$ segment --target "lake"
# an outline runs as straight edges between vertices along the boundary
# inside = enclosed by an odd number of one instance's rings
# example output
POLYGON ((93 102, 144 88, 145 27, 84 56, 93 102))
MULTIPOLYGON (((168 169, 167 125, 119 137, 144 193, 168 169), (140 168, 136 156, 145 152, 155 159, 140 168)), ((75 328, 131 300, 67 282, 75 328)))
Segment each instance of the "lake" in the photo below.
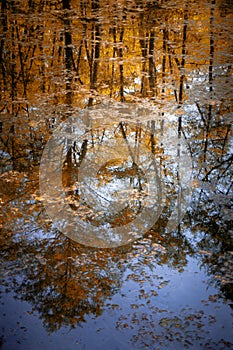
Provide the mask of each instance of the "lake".
POLYGON ((0 61, 1 90, 0 115, 0 243, 1 249, 0 330, 0 346, 1 350, 72 349, 94 350, 165 349, 233 349, 233 270, 232 179, 233 64, 233 4, 231 0, 127 0, 111 1, 103 0, 57 1, 33 0, 9 1, 3 0, 1 4, 0 61))

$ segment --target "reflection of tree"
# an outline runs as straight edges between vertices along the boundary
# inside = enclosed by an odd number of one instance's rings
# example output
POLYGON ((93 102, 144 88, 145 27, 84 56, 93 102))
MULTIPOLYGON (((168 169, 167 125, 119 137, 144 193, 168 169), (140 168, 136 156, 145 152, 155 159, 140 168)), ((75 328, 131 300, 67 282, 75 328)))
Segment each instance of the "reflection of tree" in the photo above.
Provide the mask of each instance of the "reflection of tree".
MULTIPOLYGON (((19 233, 18 242, 14 236, 15 227, 33 217, 32 222, 40 221, 41 209, 35 199, 26 194, 27 184, 35 181, 28 174, 39 161, 44 146, 55 124, 71 114, 75 116, 76 108, 90 106, 109 96, 122 101, 147 103, 151 98, 156 108, 161 109, 161 131, 155 129, 155 120, 148 121, 150 128, 146 139, 148 148, 159 160, 159 174, 166 182, 167 196, 162 213, 158 221, 146 235, 151 245, 161 244, 166 252, 154 258, 153 248, 147 258, 142 255, 142 261, 149 265, 151 260, 181 268, 185 266, 188 255, 194 254, 195 250, 203 251, 202 263, 215 278, 223 293, 232 300, 232 238, 231 234, 232 158, 230 147, 232 112, 232 100, 231 25, 232 7, 230 1, 203 1, 199 3, 187 0, 180 5, 175 1, 151 1, 139 0, 134 2, 94 0, 76 2, 71 0, 56 1, 2 1, 1 3, 1 29, 0 66, 1 86, 0 129, 1 167, 5 172, 0 176, 1 195, 4 217, 1 216, 4 235, 2 243, 4 254, 4 263, 13 262, 22 270, 22 281, 16 281, 15 288, 21 297, 31 301, 40 312, 50 330, 55 330, 62 324, 73 324, 84 321, 86 313, 98 315, 102 312, 104 303, 121 286, 121 274, 123 269, 119 260, 131 257, 124 252, 86 250, 59 235, 52 239, 28 241, 19 233), (179 131, 185 135, 193 156, 195 173, 199 174, 195 185, 199 188, 183 224, 172 232, 167 232, 166 228, 171 217, 178 195, 172 182, 180 176, 173 168, 165 167, 166 151, 159 141, 163 128, 163 122, 168 118, 174 104, 179 107, 178 116, 179 131), (201 238, 196 245, 185 236, 185 227, 190 227, 195 238, 200 234, 201 238), (27 260, 19 262, 22 256, 27 260)), ((74 182, 78 180, 79 168, 88 155, 106 137, 106 129, 91 130, 91 139, 86 139, 80 144, 74 142, 70 150, 69 164, 64 166, 63 183, 68 188, 67 195, 76 199, 79 191, 71 189, 74 182)), ((139 190, 143 185, 143 175, 137 167, 137 153, 142 137, 142 129, 134 129, 135 147, 130 149, 132 166, 105 167, 98 173, 108 181, 113 177, 124 178, 133 184, 136 177, 139 190)), ((127 140, 127 123, 120 123, 117 137, 127 140)), ((116 227, 130 212, 129 221, 134 214, 131 207, 116 217, 116 227)), ((127 254, 132 246, 125 248, 127 254)))
MULTIPOLYGON (((18 278, 14 278, 15 271, 10 272, 4 283, 6 286, 10 283, 11 288, 15 291, 17 297, 32 304, 34 310, 37 310, 44 321, 44 323, 49 332, 55 331, 64 325, 71 326, 84 322, 87 315, 91 314, 97 317, 103 312, 105 299, 110 298, 118 291, 121 286, 123 273, 130 266, 132 258, 137 255, 137 243, 134 247, 135 251, 132 251, 132 246, 125 247, 115 250, 98 250, 82 247, 61 235, 57 235, 53 238, 42 238, 38 239, 29 237, 19 241, 15 241, 13 237, 8 234, 1 242, 3 261, 3 268, 17 264, 18 278)), ((146 254, 141 256, 142 261, 148 266, 153 265, 151 260, 154 256, 153 243, 150 244, 146 254)), ((163 258, 157 260, 161 263, 167 263, 172 260, 172 251, 163 258)), ((176 267, 178 262, 175 252, 173 265, 176 267)), ((185 262, 179 261, 179 268, 185 262)), ((172 239, 173 245, 178 241, 172 239)), ((156 234, 154 241, 157 242, 156 234)), ((166 239, 162 241, 166 244, 166 239)), ((167 242, 168 246, 171 242, 167 242)))
POLYGON ((31 303, 44 320, 45 325, 49 331, 54 331, 58 329, 63 325, 73 326, 78 323, 85 322, 85 315, 92 314, 96 316, 101 314, 105 299, 110 297, 120 286, 120 275, 121 271, 116 267, 112 266, 114 259, 114 252, 108 252, 88 250, 74 243, 60 234, 52 239, 44 239, 29 241, 25 240, 20 242, 7 241, 3 243, 5 261, 12 261, 19 256, 23 257, 18 267, 21 270, 20 277, 14 284, 14 289, 18 297, 31 303))
MULTIPOLYGON (((19 299, 26 300, 33 305, 33 309, 38 311, 43 320, 46 327, 50 332, 55 331, 64 325, 71 326, 84 322, 87 315, 91 314, 96 317, 102 313, 104 309, 105 300, 110 298, 120 289, 124 271, 131 268, 131 262, 137 255, 142 243, 140 242, 116 249, 107 250, 86 248, 75 243, 61 234, 55 234, 47 227, 49 238, 43 237, 47 233, 37 228, 38 238, 31 230, 35 222, 40 220, 42 208, 33 198, 37 198, 34 194, 36 189, 33 185, 35 180, 32 174, 26 186, 22 191, 24 176, 19 184, 19 174, 14 183, 8 173, 9 185, 12 189, 12 196, 15 192, 15 186, 21 189, 20 196, 17 200, 7 201, 9 190, 2 199, 7 203, 3 207, 6 220, 2 222, 6 231, 1 237, 2 267, 8 269, 9 273, 5 278, 4 285, 10 285, 19 299), (12 229, 21 221, 23 235, 19 232, 16 236, 12 229), (36 220, 25 227, 25 221, 33 215, 36 220), (17 270, 18 279, 14 277, 17 270)), ((142 266, 147 265, 153 269, 156 261, 161 264, 169 264, 170 266, 182 268, 186 263, 186 254, 192 253, 188 243, 184 236, 175 233, 166 235, 161 228, 166 224, 166 219, 161 218, 157 226, 149 232, 150 238, 145 239, 145 244, 146 253, 142 253, 140 259, 142 266), (163 254, 156 254, 157 247, 161 247, 163 254)), ((123 175, 118 172, 118 177, 123 175)), ((107 176, 113 176, 112 172, 107 176)), ((12 178, 16 175, 12 172, 12 178)), ((0 184, 4 186, 4 182, 0 184)))
MULTIPOLYGON (((207 266, 208 272, 211 277, 209 281, 219 286, 223 297, 233 302, 232 282, 233 278, 232 264, 233 260, 232 254, 233 246, 233 242, 231 230, 232 226, 232 222, 230 218, 224 220, 221 216, 216 214, 216 205, 212 202, 207 202, 203 198, 199 204, 203 206, 195 214, 194 219, 196 222, 201 220, 200 228, 205 233, 198 243, 197 247, 202 255, 202 266, 207 266), (203 223, 203 217, 205 218, 203 223)), ((226 206, 226 200, 225 198, 223 206, 226 206)))
MULTIPOLYGON (((61 104, 68 102, 67 98, 73 97, 73 105, 89 106, 99 101, 99 95, 108 96, 122 100, 131 100, 131 94, 137 100, 138 96, 149 97, 154 96, 155 101, 183 103, 187 94, 186 81, 192 89, 192 82, 187 78, 194 71, 202 70, 206 64, 201 54, 202 50, 209 58, 208 66, 209 84, 213 86, 211 80, 215 78, 214 67, 222 57, 218 52, 223 40, 216 33, 214 24, 222 19, 214 0, 208 13, 208 4, 204 2, 197 10, 197 4, 187 1, 180 7, 172 1, 167 2, 139 1, 125 5, 124 1, 118 3, 110 2, 107 7, 105 1, 81 1, 79 5, 72 1, 37 2, 23 0, 20 5, 16 2, 2 1, 1 10, 2 25, 1 54, 2 100, 5 112, 12 116, 11 125, 3 124, 4 133, 9 133, 14 128, 16 133, 12 137, 13 147, 8 147, 8 152, 15 158, 25 154, 22 140, 17 139, 18 127, 22 129, 21 115, 25 116, 24 131, 31 145, 33 157, 37 158, 34 143, 44 145, 37 135, 40 131, 46 133, 47 118, 57 121, 61 104), (46 106, 42 113, 33 113, 31 108, 34 103, 41 108, 45 100, 59 106, 53 116, 50 106, 46 106), (196 15, 203 25, 201 31, 196 22, 196 15), (189 55, 194 46, 195 58, 189 55), (192 25, 197 25, 197 30, 189 26, 189 19, 192 25), (203 47, 199 52, 195 52, 197 45, 203 47), (174 11, 170 11, 170 6, 174 5, 174 11), (208 37, 210 46, 206 48, 208 37), (141 59, 134 63, 136 57, 141 59), (21 15, 16 18, 16 13, 21 15)), ((196 101, 207 128, 206 133, 205 149, 209 142, 211 118, 209 117, 213 109, 213 101, 206 104, 208 111, 204 111, 203 104, 196 101)), ((179 114, 180 129, 182 118, 179 114)), ((208 98, 214 100, 214 94, 208 98)), ((224 70, 223 66, 218 69, 224 70)))
MULTIPOLYGON (((29 301, 42 317, 48 330, 53 332, 63 325, 75 326, 75 324, 84 322, 86 315, 91 314, 97 316, 103 312, 105 300, 115 294, 121 287, 123 273, 127 268, 131 269, 131 260, 140 252, 140 241, 126 247, 110 250, 98 250, 82 247, 61 235, 57 235, 48 239, 42 239, 30 238, 30 231, 22 238, 14 238, 14 234, 3 235, 1 243, 3 255, 3 267, 16 264, 19 278, 14 279, 15 269, 12 270, 12 275, 6 278, 6 283, 10 283, 20 299, 29 301)), ((206 203, 204 194, 198 200, 200 208, 191 213, 191 224, 186 217, 183 225, 193 224, 193 231, 201 229, 205 233, 197 246, 182 233, 176 230, 171 233, 166 233, 166 226, 169 219, 169 206, 166 207, 157 223, 148 233, 145 238, 146 253, 140 253, 140 263, 153 269, 155 263, 164 264, 181 269, 187 264, 187 255, 192 255, 195 250, 214 252, 210 255, 203 254, 203 264, 208 265, 210 273, 215 275, 224 274, 225 262, 232 256, 225 251, 232 251, 232 245, 225 233, 230 230, 230 222, 224 219, 225 200, 221 202, 222 196, 219 197, 219 205, 222 209, 222 217, 218 218, 215 214, 216 208, 213 202, 206 203), (154 249, 161 245, 162 254, 156 254, 154 249)), ((9 203, 5 206, 10 208, 6 214, 13 228, 15 222, 25 213, 25 209, 13 211, 9 203)), ((227 297, 231 299, 231 284, 226 281, 220 288, 227 297)), ((223 176, 231 177, 231 173, 226 164, 224 169, 217 169, 219 176, 223 171, 223 176)), ((15 202, 11 205, 19 209, 20 204, 15 202)), ((82 156, 76 160, 81 161, 82 156)), ((19 186, 18 181, 14 186, 19 186)), ((112 172, 107 176, 113 176, 112 172)), ((7 222, 3 225, 7 228, 7 222)), ((223 181, 220 176, 219 181, 223 181)))
MULTIPOLYGON (((124 122, 120 122, 116 128, 109 124, 104 126, 102 131, 100 127, 91 129, 89 135, 85 135, 85 141, 75 142, 75 147, 70 148, 70 156, 71 162, 66 162, 64 167, 63 182, 66 187, 67 193, 71 198, 70 204, 72 208, 78 210, 82 207, 81 203, 77 205, 80 199, 80 186, 82 186, 82 181, 79 185, 79 169, 85 159, 89 157, 93 164, 98 163, 98 171, 96 179, 90 172, 91 181, 87 175, 87 184, 98 180, 98 187, 101 187, 102 181, 106 188, 99 196, 109 202, 106 196, 106 189, 110 191, 110 183, 113 181, 118 181, 118 187, 121 179, 125 184, 125 190, 127 191, 126 182, 132 190, 132 193, 126 192, 125 197, 129 196, 127 204, 123 211, 118 213, 118 217, 116 220, 111 216, 111 223, 115 222, 114 227, 118 222, 118 226, 123 223, 125 218, 127 222, 140 212, 143 207, 143 200, 147 195, 147 186, 151 185, 146 179, 148 171, 154 171, 150 176, 156 177, 159 182, 165 177, 171 183, 166 187, 170 186, 169 201, 174 197, 174 204, 177 193, 172 188, 173 184, 177 182, 176 176, 171 168, 169 171, 165 160, 167 156, 164 153, 162 147, 159 147, 158 141, 160 129, 155 128, 155 122, 152 123, 154 128, 153 133, 139 125, 134 125, 124 122), (107 149, 106 142, 111 144, 110 148, 113 159, 109 161, 103 159, 103 164, 99 163, 98 154, 101 155, 101 145, 107 149), (115 154, 113 149, 115 142, 121 140, 121 144, 125 145, 124 154, 118 155, 117 143, 115 154), (160 163, 161 170, 157 171, 156 162, 160 163), (147 154, 143 155, 144 150, 147 150, 147 154), (149 152, 151 147, 152 154, 149 152), (153 153, 154 157, 151 158, 153 153)), ((92 187, 88 190, 94 192, 94 198, 97 194, 97 190, 92 187)), ((87 211, 93 214, 93 207, 88 207, 87 211)), ((94 213, 94 221, 97 222, 96 216, 94 213)), ((156 200, 151 196, 148 200, 156 200)), ((176 166, 176 160, 174 166, 176 166)))
MULTIPOLYGON (((232 156, 225 154, 222 161, 219 160, 216 165, 211 167, 204 177, 204 181, 200 184, 201 188, 197 191, 194 198, 195 204, 190 214, 192 218, 191 223, 191 227, 196 236, 200 230, 202 233, 197 243, 197 248, 202 256, 202 266, 208 266, 208 271, 211 276, 212 283, 218 284, 222 292, 228 299, 233 300, 232 287, 233 274, 232 273, 232 264, 233 260, 232 253, 233 248, 232 225, 232 215, 231 211, 232 205, 232 164, 233 166, 232 156)), ((225 140, 222 144, 222 149, 225 149, 225 140)))
MULTIPOLYGON (((127 201, 125 208, 114 214, 105 212, 104 217, 107 215, 108 221, 112 227, 123 225, 133 220, 140 211, 141 209, 141 201, 143 197, 145 189, 145 174, 138 163, 140 142, 140 135, 143 133, 139 126, 136 130, 131 130, 130 126, 126 123, 120 122, 117 128, 113 129, 117 139, 121 138, 123 143, 125 143, 128 154, 125 154, 122 159, 114 159, 108 162, 105 161, 103 164, 99 164, 99 168, 96 179, 100 186, 102 182, 107 188, 110 181, 119 180, 129 184, 134 192, 134 196, 127 201), (133 139, 136 144, 131 144, 129 138, 133 139)), ((71 148, 71 154, 70 156, 73 162, 65 163, 63 175, 63 183, 66 187, 67 193, 71 200, 70 206, 78 212, 83 206, 80 201, 79 190, 79 169, 85 157, 92 154, 94 149, 108 139, 105 134, 106 126, 103 129, 101 139, 98 135, 102 133, 99 129, 90 131, 90 138, 81 142, 79 148, 75 141, 75 147, 71 148)), ((99 223, 104 219, 100 214, 99 219, 98 220, 95 213, 93 217, 92 208, 86 206, 87 212, 91 211, 91 215, 87 215, 88 220, 95 224, 99 223)), ((106 201, 109 202, 104 193, 94 193, 94 196, 99 196, 106 201)), ((95 188, 91 188, 92 193, 95 188)))

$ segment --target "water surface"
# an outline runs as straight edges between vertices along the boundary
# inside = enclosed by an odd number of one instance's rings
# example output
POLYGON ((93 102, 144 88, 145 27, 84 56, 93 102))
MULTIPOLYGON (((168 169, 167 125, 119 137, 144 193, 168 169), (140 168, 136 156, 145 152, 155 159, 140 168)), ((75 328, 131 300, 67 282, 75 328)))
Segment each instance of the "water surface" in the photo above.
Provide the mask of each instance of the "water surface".
POLYGON ((233 292, 232 165, 232 60, 233 50, 232 2, 227 0, 197 1, 109 1, 99 0, 77 1, 68 0, 50 1, 1 1, 1 47, 0 62, 1 86, 0 131, 1 275, 1 349, 120 349, 233 349, 232 323, 233 292), (62 197, 45 197, 40 184, 41 159, 51 136, 61 154, 53 150, 47 154, 51 191, 62 187, 62 197), (69 207, 71 224, 64 220, 64 211, 53 212, 63 201, 69 207), (60 127, 73 137, 59 139, 60 127), (60 158, 60 176, 53 165, 60 158), (60 227, 70 228, 67 236, 61 232, 60 227), (45 208, 49 204, 52 208, 49 215, 45 208))

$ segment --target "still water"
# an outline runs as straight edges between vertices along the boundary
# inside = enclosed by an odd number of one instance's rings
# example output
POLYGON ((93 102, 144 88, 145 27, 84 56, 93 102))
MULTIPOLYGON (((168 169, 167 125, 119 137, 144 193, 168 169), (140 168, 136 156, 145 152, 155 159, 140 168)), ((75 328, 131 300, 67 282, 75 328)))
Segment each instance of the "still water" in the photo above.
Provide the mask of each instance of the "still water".
POLYGON ((73 0, 51 1, 1 1, 1 44, 0 65, 1 87, 0 122, 0 227, 1 233, 0 348, 4 350, 65 349, 105 350, 110 349, 233 349, 233 286, 232 165, 232 108, 233 6, 231 0, 137 1, 73 0))

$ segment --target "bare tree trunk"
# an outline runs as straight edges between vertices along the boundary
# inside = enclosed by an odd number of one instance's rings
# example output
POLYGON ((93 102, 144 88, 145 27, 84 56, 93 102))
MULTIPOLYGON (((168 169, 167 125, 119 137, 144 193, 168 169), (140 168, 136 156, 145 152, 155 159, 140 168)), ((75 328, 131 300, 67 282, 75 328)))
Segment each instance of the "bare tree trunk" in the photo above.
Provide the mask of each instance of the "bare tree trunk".
MULTIPOLYGON (((96 84, 97 84, 98 69, 100 53, 100 38, 101 40, 100 31, 100 27, 98 15, 99 15, 100 4, 99 0, 92 0, 92 13, 95 14, 96 19, 92 26, 92 48, 90 62, 90 89, 92 90, 96 90, 97 88, 96 84)), ((91 96, 89 99, 88 105, 89 107, 93 105, 94 98, 91 96)))
MULTIPOLYGON (((209 99, 212 100, 213 96, 213 72, 214 52, 214 34, 213 30, 214 14, 216 0, 212 0, 211 2, 210 19, 210 36, 209 63, 209 99)), ((206 162, 208 145, 208 142, 210 130, 210 126, 212 117, 212 103, 209 103, 207 116, 206 125, 206 133, 204 149, 204 163, 206 162)))
POLYGON ((142 57, 142 71, 141 84, 141 88, 140 92, 143 96, 145 92, 145 82, 146 64, 147 59, 148 41, 148 37, 147 39, 148 33, 144 34, 143 28, 144 24, 144 17, 143 12, 140 17, 140 21, 139 24, 140 28, 139 32, 140 38, 140 42, 142 57))
POLYGON ((112 97, 113 93, 114 84, 115 68, 115 62, 114 62, 116 55, 117 51, 116 46, 117 41, 116 30, 116 24, 114 20, 112 32, 113 36, 113 42, 114 42, 112 58, 113 58, 112 63, 111 79, 110 90, 110 97, 112 97))
MULTIPOLYGON (((64 25, 64 42, 65 66, 66 70, 65 74, 66 84, 66 101, 65 101, 68 108, 71 107, 72 103, 72 94, 73 96, 72 87, 73 74, 72 70, 73 62, 72 41, 71 26, 70 11, 71 9, 70 4, 70 0, 62 0, 62 6, 64 13, 64 19, 63 17, 64 25)), ((67 146, 68 150, 66 158, 67 165, 71 172, 72 164, 72 143, 69 139, 67 142, 68 142, 67 146)))
MULTIPOLYGON (((185 75, 184 71, 186 56, 186 50, 187 32, 188 12, 188 8, 189 0, 186 0, 185 4, 184 15, 183 32, 182 47, 182 51, 181 55, 182 55, 180 67, 180 73, 179 92, 178 99, 179 107, 182 105, 183 101, 183 97, 184 83, 185 75)), ((182 124, 182 115, 179 115, 178 120, 178 131, 179 137, 181 136, 182 124)))
POLYGON ((165 80, 166 74, 166 52, 167 44, 166 46, 167 36, 167 29, 163 29, 163 50, 162 67, 162 87, 161 91, 162 99, 164 98, 165 89, 165 85, 166 79, 165 80))
POLYGON ((12 43, 11 54, 11 99, 13 103, 12 104, 12 113, 14 114, 15 105, 14 103, 16 91, 16 74, 15 70, 16 66, 16 58, 15 51, 16 53, 15 44, 15 22, 14 20, 11 24, 11 39, 12 43))
POLYGON ((125 29, 121 28, 120 35, 120 46, 121 44, 119 51, 120 62, 119 66, 120 74, 120 98, 121 102, 124 102, 124 75, 123 58, 123 44, 124 30, 125 29))
POLYGON ((155 91, 156 77, 156 68, 154 62, 154 53, 155 35, 155 31, 153 30, 152 29, 150 33, 149 46, 149 82, 150 90, 157 95, 157 91, 155 91))
POLYGON ((2 24, 2 36, 0 46, 0 62, 3 80, 3 86, 4 90, 7 90, 6 70, 6 68, 4 62, 5 56, 4 58, 4 53, 5 49, 4 48, 5 44, 5 40, 6 34, 8 30, 7 21, 7 14, 6 12, 7 8, 7 4, 6 0, 2 0, 1 12, 2 24))
POLYGON ((64 20, 63 18, 64 24, 64 32, 65 50, 64 48, 65 53, 65 57, 66 77, 66 101, 67 105, 71 105, 72 103, 72 71, 73 59, 72 44, 71 23, 69 11, 70 11, 70 0, 62 0, 62 7, 64 11, 64 20))

